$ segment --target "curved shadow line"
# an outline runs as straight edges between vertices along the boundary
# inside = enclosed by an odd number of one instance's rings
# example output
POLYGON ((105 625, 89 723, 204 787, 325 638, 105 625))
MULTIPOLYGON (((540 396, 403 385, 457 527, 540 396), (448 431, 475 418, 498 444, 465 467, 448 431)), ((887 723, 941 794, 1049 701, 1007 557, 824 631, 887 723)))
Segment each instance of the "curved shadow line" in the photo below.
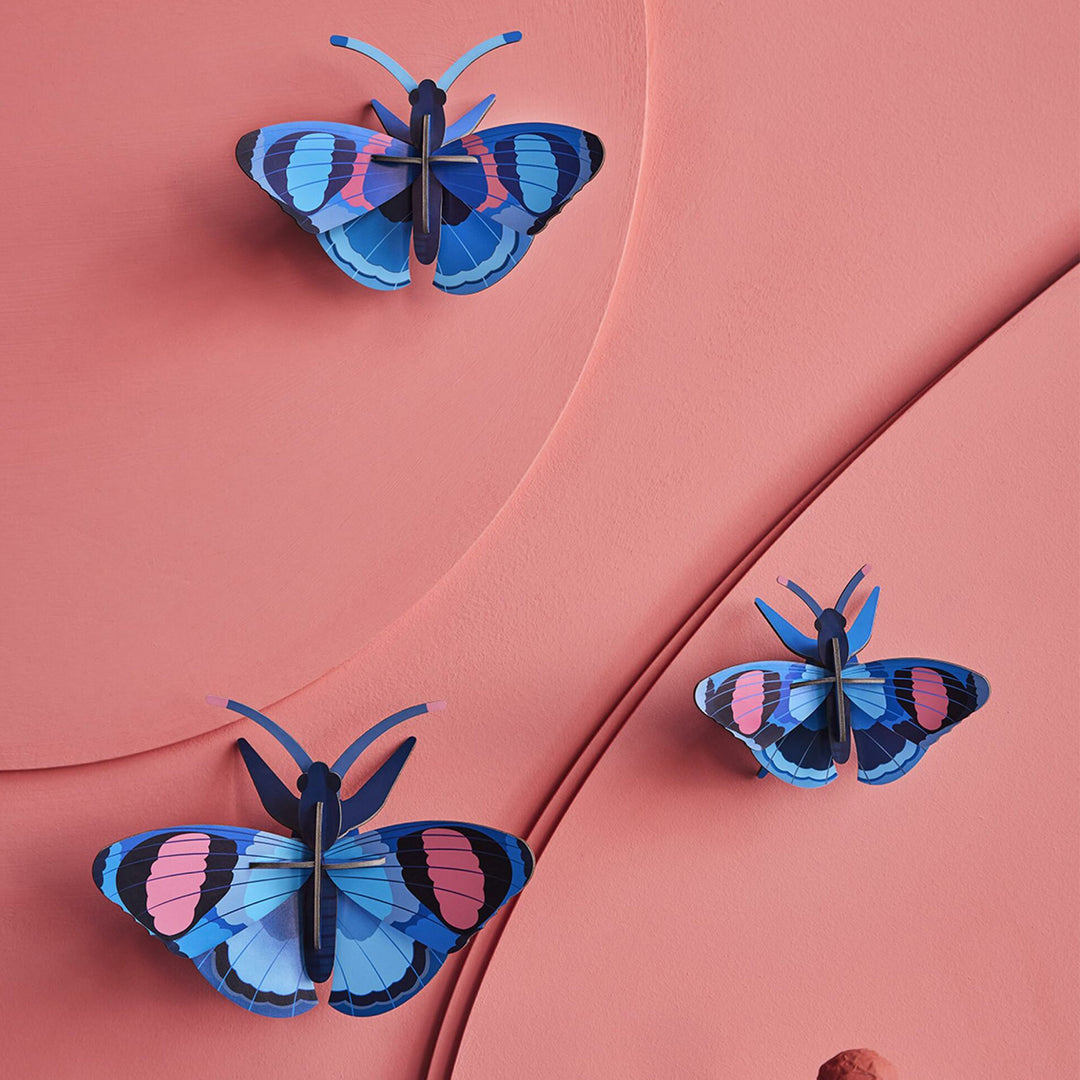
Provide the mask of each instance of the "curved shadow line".
MULTIPOLYGON (((645 74, 641 126, 643 151, 640 158, 631 196, 631 208, 611 285, 603 311, 597 323, 597 328, 574 381, 567 393, 563 404, 540 444, 503 501, 476 535, 439 576, 384 626, 375 631, 357 650, 275 701, 257 707, 262 711, 272 710, 309 689, 352 661, 373 640, 403 618, 419 603, 441 584, 481 541, 503 515, 532 472, 563 420, 593 359, 597 344, 608 318, 614 296, 624 275, 624 263, 634 225, 639 215, 639 194, 643 169, 648 103, 647 24, 643 8, 642 22, 645 33, 645 74)), ((179 739, 121 754, 81 761, 27 768, 7 769, 0 763, 0 774, 80 767, 132 758, 189 742, 229 726, 236 721, 230 720, 179 739)))
MULTIPOLYGON (((592 734, 587 737, 538 810, 525 836, 538 860, 589 777, 643 699, 698 630, 758 560, 800 516, 861 455, 961 363, 1080 263, 1080 254, 1042 281, 1038 287, 906 400, 841 459, 787 510, 751 545, 669 633, 641 671, 629 681, 592 734)), ((449 1047, 438 1060, 433 1052, 426 1080, 451 1080, 470 1015, 495 951, 519 898, 515 898, 502 918, 484 937, 471 942, 451 989, 442 1031, 454 1011, 462 1017, 449 1047), (460 986, 465 999, 454 1009, 454 995, 460 986)), ((441 1049, 437 1036, 435 1050, 441 1049)))
MULTIPOLYGON (((505 512, 523 486, 563 422, 588 370, 593 363, 597 345, 608 321, 614 299, 624 288, 626 254, 637 223, 642 213, 641 186, 649 142, 649 42, 647 5, 641 0, 641 14, 643 38, 644 85, 642 98, 641 149, 634 184, 631 209, 615 275, 590 349, 563 406, 533 459, 499 510, 469 548, 460 556, 458 563, 483 538, 505 512)), ((452 1075, 470 1012, 496 941, 517 902, 517 897, 510 902, 493 933, 491 950, 475 964, 469 962, 476 949, 476 938, 467 946, 461 963, 454 972, 446 991, 444 1011, 430 1040, 426 1063, 422 1075, 429 1078, 439 1075, 448 1078, 452 1075), (462 999, 460 1022, 453 1026, 454 1030, 448 1034, 458 996, 462 999), (474 967, 478 971, 471 987, 458 990, 474 967)), ((591 736, 572 757, 565 773, 542 805, 546 807, 576 763, 586 751, 593 737, 591 736)), ((535 819, 529 829, 530 836, 537 823, 535 819)))

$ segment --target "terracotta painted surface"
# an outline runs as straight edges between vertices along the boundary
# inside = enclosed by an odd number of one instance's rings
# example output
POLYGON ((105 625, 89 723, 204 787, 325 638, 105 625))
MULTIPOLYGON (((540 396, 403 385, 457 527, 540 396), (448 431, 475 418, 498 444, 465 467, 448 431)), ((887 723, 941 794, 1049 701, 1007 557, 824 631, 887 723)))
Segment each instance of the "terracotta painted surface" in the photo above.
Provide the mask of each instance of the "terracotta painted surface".
POLYGON ((567 809, 508 927, 479 993, 454 1075, 604 1076, 595 1063, 619 1059, 630 1076, 799 1076, 804 1064, 861 1039, 883 1049, 907 1076, 949 1079, 1075 1074, 1079 950, 1072 916, 1080 873, 1074 717, 1059 706, 1061 683, 1034 670, 1069 671, 1080 647, 1075 614, 1077 492, 1075 465, 1047 471, 1075 422, 1077 380, 1075 326, 1080 297, 1080 270, 1075 270, 964 361, 841 474, 762 555, 669 662, 567 809), (814 592, 835 595, 870 550, 882 595, 867 658, 916 655, 960 660, 992 678, 988 706, 933 748, 911 775, 875 790, 856 782, 852 761, 826 789, 808 792, 756 777, 757 765, 742 745, 695 710, 691 690, 707 673, 748 659, 784 656, 752 600, 759 595, 796 620, 806 614, 774 581, 787 574, 814 592), (1026 434, 1023 454, 999 434, 1012 428, 1026 434))
POLYGON ((217 726, 224 715, 201 706, 206 688, 225 685, 236 698, 267 705, 341 663, 421 596, 477 538, 526 471, 574 387, 603 317, 628 228, 642 136, 645 76, 643 12, 612 0, 590 5, 604 36, 565 33, 573 2, 524 3, 513 11, 526 42, 483 59, 454 85, 448 108, 464 111, 495 90, 491 123, 534 117, 603 131, 611 159, 590 190, 590 206, 561 217, 506 286, 463 305, 431 288, 429 271, 411 288, 387 297, 352 285, 308 237, 240 172, 232 153, 237 137, 260 125, 311 117, 376 126, 370 97, 408 113, 404 90, 371 61, 328 45, 331 32, 375 41, 415 72, 435 78, 464 50, 510 25, 481 7, 449 22, 435 4, 425 20, 420 5, 196 3, 153 10, 127 0, 106 9, 49 0, 9 28, 4 89, 7 138, 19 148, 6 171, 11 204, 2 277, 10 415, 5 426, 6 495, 5 552, 18 568, 6 597, 21 629, 3 657, 14 706, 2 753, 9 768, 68 764, 149 749, 217 726), (64 657, 61 667, 39 663, 43 654, 64 657))
POLYGON ((1076 1073, 1077 782, 1072 719, 1038 677, 1047 655, 1071 673, 1076 652, 1076 273, 1045 291, 1077 257, 1075 12, 1070 4, 876 4, 691 3, 486 5, 200 4, 153 12, 123 0, 102 13, 51 0, 15 18, 4 69, 15 107, 2 304, 10 333, 6 436, 9 703, 2 753, 3 862, 6 1053, 30 1077, 162 1074, 440 1077, 805 1076, 843 1046, 874 1044, 909 1077, 974 1080, 1023 1070, 1076 1073), (232 743, 246 728, 199 704, 208 690, 266 705, 317 754, 334 755, 364 726, 406 703, 445 696, 450 709, 414 725, 421 741, 383 820, 446 816, 517 829, 543 850, 535 879, 514 908, 404 1009, 367 1023, 321 1009, 291 1024, 246 1017, 95 893, 87 866, 102 843, 149 827, 199 821, 267 825, 232 743), (610 161, 507 280, 480 298, 446 298, 424 284, 388 298, 357 290, 234 168, 230 145, 248 127, 307 114, 349 120, 372 93, 393 105, 396 90, 376 67, 324 44, 333 31, 366 37, 416 71, 437 71, 473 41, 516 26, 525 41, 483 60, 453 89, 463 108, 497 90, 499 117, 580 121, 604 136, 610 161), (754 781, 745 751, 693 710, 689 692, 702 673, 776 648, 751 603, 782 572, 826 593, 866 560, 884 591, 871 657, 912 652, 968 662, 991 678, 992 701, 896 786, 871 791, 848 775, 821 793, 754 781), (937 378, 1035 295, 1044 294, 937 383, 937 378))

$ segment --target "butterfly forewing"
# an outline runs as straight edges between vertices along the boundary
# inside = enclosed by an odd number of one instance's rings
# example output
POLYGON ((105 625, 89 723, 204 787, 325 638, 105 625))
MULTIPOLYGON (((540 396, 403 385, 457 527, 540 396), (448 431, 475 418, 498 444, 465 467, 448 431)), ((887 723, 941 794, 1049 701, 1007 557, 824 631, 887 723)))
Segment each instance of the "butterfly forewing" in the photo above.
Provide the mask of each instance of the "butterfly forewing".
POLYGON ((958 665, 936 660, 903 658, 873 661, 844 668, 844 676, 878 679, 879 683, 844 685, 852 709, 852 726, 859 762, 858 777, 865 783, 879 785, 893 781, 908 772, 920 761, 926 750, 946 732, 979 708, 989 698, 989 683, 980 674, 958 665))
POLYGON ((372 160, 373 155, 409 156, 410 146, 390 136, 356 126, 323 122, 296 122, 268 126, 245 134, 237 143, 236 156, 241 169, 265 191, 308 232, 322 233, 369 213, 409 187, 416 175, 416 166, 380 163, 372 160))

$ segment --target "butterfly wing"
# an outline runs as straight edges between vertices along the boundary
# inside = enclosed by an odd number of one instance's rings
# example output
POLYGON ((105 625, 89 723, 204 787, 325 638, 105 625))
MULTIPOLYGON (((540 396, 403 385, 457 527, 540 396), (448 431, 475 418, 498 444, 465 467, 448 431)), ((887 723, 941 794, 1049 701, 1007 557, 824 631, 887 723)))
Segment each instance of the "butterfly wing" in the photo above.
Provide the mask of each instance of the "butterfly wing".
POLYGON ((533 869, 533 857, 526 844, 515 836, 482 826, 445 822, 414 822, 340 838, 327 852, 327 872, 339 890, 339 901, 334 980, 330 997, 331 1006, 350 1015, 372 1015, 393 1009, 417 993, 438 971, 448 954, 462 947, 498 909, 523 888, 533 869), (347 869, 335 869, 334 863, 371 860, 379 865, 347 869))
POLYGON ((93 863, 93 878, 101 892, 174 952, 194 960, 200 972, 223 995, 254 1012, 272 1016, 294 1015, 315 1005, 314 988, 304 973, 299 946, 299 917, 296 894, 312 871, 308 868, 279 867, 275 864, 309 860, 312 854, 301 841, 266 832, 221 826, 191 826, 146 832, 117 842, 100 852, 93 863))
POLYGON ((355 126, 324 122, 295 122, 269 126, 245 134, 236 145, 236 157, 241 169, 289 213, 305 231, 320 234, 370 212, 405 190, 416 176, 416 165, 383 164, 372 160, 373 154, 409 155, 409 145, 388 135, 355 126))
POLYGON ((377 917, 339 891, 338 897, 334 976, 328 1003, 337 1010, 350 1016, 368 1016, 381 1014, 402 1004, 421 990, 440 969, 447 956, 446 952, 433 949, 377 917))
POLYGON ((318 240, 330 259, 351 279, 370 288, 382 291, 394 291, 410 284, 409 258, 412 223, 411 191, 405 190, 359 218, 319 234, 318 240))
POLYGON ((960 666, 936 660, 904 658, 868 662, 844 667, 844 678, 876 678, 884 681, 874 684, 844 684, 846 696, 851 706, 851 725, 858 757, 858 778, 865 783, 877 785, 891 782, 911 770, 935 741, 982 705, 989 697, 989 684, 982 675, 960 666))
POLYGON ((314 1008, 318 1003, 314 985, 305 971, 300 943, 300 906, 297 894, 293 894, 262 919, 245 927, 231 937, 193 959, 200 974, 221 994, 248 1011, 268 1017, 293 1017, 314 1008))
POLYGON ((432 168, 440 184, 470 209, 494 224, 531 236, 541 231, 552 217, 599 171, 605 154, 599 137, 579 129, 555 124, 519 123, 492 128, 464 136, 439 148, 439 156, 471 155, 480 159, 473 163, 437 163, 432 168))
POLYGON ((797 787, 820 787, 836 778, 828 736, 825 702, 830 688, 827 684, 804 685, 828 677, 829 673, 818 666, 798 662, 776 661, 735 666, 714 674, 701 681, 695 689, 695 702, 703 712, 748 745, 761 766, 774 776, 797 787))
POLYGON ((457 295, 465 295, 481 291, 500 280, 518 264, 531 244, 532 236, 496 222, 488 217, 474 212, 451 192, 444 191, 439 250, 433 283, 439 290, 457 295))

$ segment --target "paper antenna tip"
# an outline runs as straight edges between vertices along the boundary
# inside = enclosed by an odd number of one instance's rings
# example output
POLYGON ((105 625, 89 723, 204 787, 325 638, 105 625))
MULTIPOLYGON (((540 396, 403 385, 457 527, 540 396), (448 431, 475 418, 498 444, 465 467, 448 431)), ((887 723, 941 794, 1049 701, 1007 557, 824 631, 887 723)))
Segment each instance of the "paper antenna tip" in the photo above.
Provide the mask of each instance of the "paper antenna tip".
POLYGON ((868 574, 872 569, 871 564, 867 563, 862 566, 860 572, 864 575, 868 574))
POLYGON ((783 577, 777 577, 777 583, 783 587, 787 587, 789 580, 783 577))
POLYGON ((504 34, 504 36, 506 43, 513 43, 519 41, 523 36, 521 31, 511 31, 504 34))
POLYGON ((444 700, 439 700, 427 703, 427 708, 429 712, 444 710, 447 706, 447 702, 444 700))
POLYGON ((206 695, 205 700, 208 705, 216 707, 227 707, 228 699, 217 695, 206 695))
POLYGON ((332 45, 341 47, 346 45, 348 40, 347 36, 335 34, 331 36, 329 40, 332 45))

